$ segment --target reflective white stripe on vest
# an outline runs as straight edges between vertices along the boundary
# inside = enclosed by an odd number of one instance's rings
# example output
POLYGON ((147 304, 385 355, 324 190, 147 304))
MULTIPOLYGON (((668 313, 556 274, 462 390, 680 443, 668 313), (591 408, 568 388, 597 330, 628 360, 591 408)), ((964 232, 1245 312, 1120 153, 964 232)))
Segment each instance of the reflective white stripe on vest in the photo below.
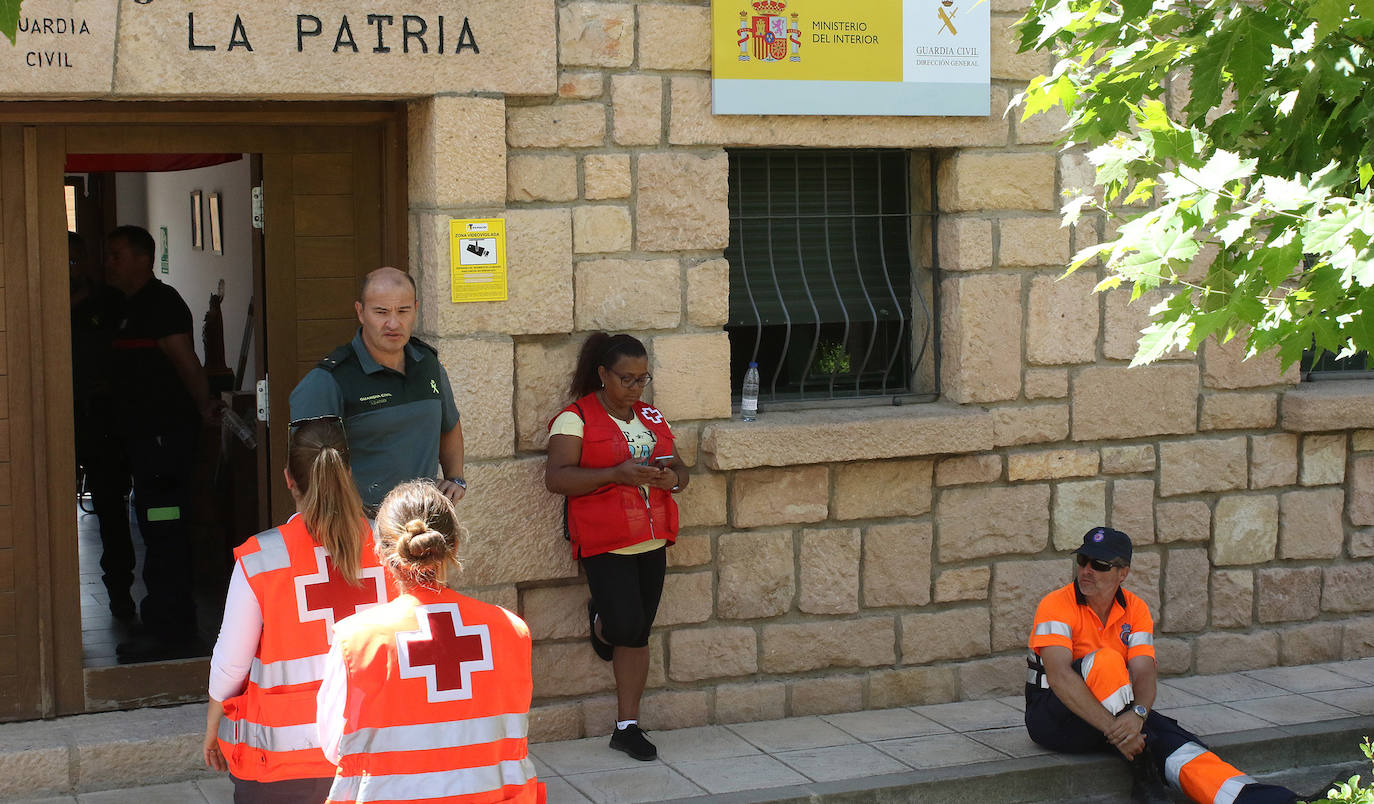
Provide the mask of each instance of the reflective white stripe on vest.
POLYGON ((1133 690, 1131 684, 1127 683, 1119 688, 1104 699, 1101 702, 1106 709, 1113 714, 1118 714, 1125 710, 1133 701, 1133 690))
POLYGON ((1091 672, 1095 659, 1096 651, 1095 651, 1084 656, 1081 661, 1080 670, 1080 674, 1086 682, 1091 672))
POLYGON ((329 794, 330 801, 353 801, 358 803, 389 800, 404 801, 466 796, 497 790, 505 786, 522 785, 535 778, 535 770, 532 762, 528 758, 518 761, 503 761, 494 765, 424 773, 383 775, 341 776, 335 779, 329 794))
POLYGON ((343 755, 452 748, 490 743, 505 739, 524 739, 528 732, 528 717, 524 714, 506 714, 441 723, 404 725, 388 727, 362 728, 344 735, 340 744, 340 751, 343 755))
POLYGON ((1068 624, 1060 621, 1044 621, 1036 625, 1035 630, 1035 636, 1042 636, 1053 635, 1063 637, 1067 639, 1072 639, 1072 633, 1068 624))
POLYGON ((1028 669, 1027 680, 1027 684, 1048 690, 1050 687, 1047 675, 1036 670, 1032 669, 1028 669))
POLYGON ((264 689, 321 681, 323 679, 326 656, 320 655, 268 663, 262 663, 256 656, 253 660, 250 669, 250 680, 258 687, 264 689))
POLYGON ((1205 748, 1194 742, 1187 742, 1170 754, 1166 760, 1164 766, 1166 781, 1176 788, 1182 789, 1180 777, 1183 766, 1207 752, 1205 748))
POLYGON ((270 752, 282 752, 320 748, 316 724, 310 723, 288 726, 270 727, 243 720, 236 721, 226 718, 221 720, 218 732, 218 737, 228 743, 245 745, 252 748, 270 752))
POLYGON ((1249 784, 1254 783, 1254 779, 1244 774, 1240 774, 1229 779, 1222 784, 1213 800, 1213 804, 1233 804, 1244 787, 1249 784))
POLYGON ((274 528, 256 536, 260 550, 242 558, 245 575, 250 578, 263 572, 281 569, 290 566, 290 558, 280 529, 274 528))
POLYGON ((1129 635, 1127 641, 1127 647, 1132 648, 1144 645, 1154 646, 1153 636, 1151 632, 1134 632, 1129 635))

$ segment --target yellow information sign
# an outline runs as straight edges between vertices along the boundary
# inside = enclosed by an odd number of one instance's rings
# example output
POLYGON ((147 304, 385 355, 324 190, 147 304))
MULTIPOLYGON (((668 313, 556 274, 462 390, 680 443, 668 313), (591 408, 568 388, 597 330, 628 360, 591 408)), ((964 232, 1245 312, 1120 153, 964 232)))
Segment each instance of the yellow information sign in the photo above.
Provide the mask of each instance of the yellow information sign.
POLYGON ((452 302, 456 303, 469 302, 504 301, 508 299, 505 225, 504 218, 486 219, 450 219, 450 234, 452 302))

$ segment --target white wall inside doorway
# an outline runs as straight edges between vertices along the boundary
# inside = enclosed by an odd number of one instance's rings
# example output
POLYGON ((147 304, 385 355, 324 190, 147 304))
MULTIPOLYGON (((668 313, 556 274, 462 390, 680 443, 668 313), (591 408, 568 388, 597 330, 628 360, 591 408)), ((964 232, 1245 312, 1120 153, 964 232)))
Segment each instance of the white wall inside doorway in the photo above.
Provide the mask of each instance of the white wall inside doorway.
MULTIPOLYGON (((182 171, 150 173, 118 173, 116 190, 118 223, 144 226, 153 236, 159 247, 154 266, 155 275, 179 291, 192 312, 194 324, 193 338, 199 358, 205 362, 204 343, 201 330, 211 295, 222 277, 225 283, 225 296, 221 308, 224 325, 225 360, 231 371, 237 367, 249 299, 253 292, 253 267, 251 245, 250 159, 245 154, 243 159, 221 165, 182 171), (212 192, 221 195, 224 254, 216 254, 211 248, 209 202, 212 192), (192 249, 190 195, 195 189, 202 192, 204 249, 192 249), (168 274, 161 273, 160 227, 168 227, 168 274)), ((253 388, 251 378, 258 377, 253 342, 248 343, 244 390, 253 388)))

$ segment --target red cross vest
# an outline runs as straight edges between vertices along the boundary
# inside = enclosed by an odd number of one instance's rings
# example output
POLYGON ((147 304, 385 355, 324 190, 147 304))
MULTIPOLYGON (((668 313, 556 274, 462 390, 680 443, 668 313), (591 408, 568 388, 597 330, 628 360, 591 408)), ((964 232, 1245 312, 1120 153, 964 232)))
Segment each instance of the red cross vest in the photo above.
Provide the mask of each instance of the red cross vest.
POLYGON ((370 527, 363 521, 365 543, 360 557, 361 587, 348 585, 328 558, 325 548, 315 543, 299 513, 279 527, 251 537, 233 551, 262 611, 263 629, 244 692, 223 702, 225 713, 218 730, 219 745, 235 778, 261 782, 334 776, 334 767, 323 755, 316 732, 315 703, 335 622, 395 597, 394 585, 377 562, 370 527))
POLYGON ((443 802, 473 804, 496 802, 542 803, 545 790, 528 755, 528 713, 532 696, 531 639, 526 623, 504 608, 468 598, 445 587, 436 591, 418 587, 387 604, 352 617, 339 626, 325 690, 345 686, 344 721, 338 747, 339 767, 327 802, 443 802))
MULTIPOLYGON (((608 484, 588 494, 568 497, 567 521, 574 559, 596 555, 658 538, 673 544, 679 529, 678 507, 670 491, 649 486, 647 501, 638 487, 619 484, 608 484)), ((632 457, 625 436, 593 393, 583 397, 564 409, 577 415, 583 420, 584 430, 579 467, 604 468, 618 465, 632 457)), ((661 412, 646 404, 637 401, 633 407, 636 416, 654 434, 656 441, 651 459, 674 455, 674 437, 661 412)))

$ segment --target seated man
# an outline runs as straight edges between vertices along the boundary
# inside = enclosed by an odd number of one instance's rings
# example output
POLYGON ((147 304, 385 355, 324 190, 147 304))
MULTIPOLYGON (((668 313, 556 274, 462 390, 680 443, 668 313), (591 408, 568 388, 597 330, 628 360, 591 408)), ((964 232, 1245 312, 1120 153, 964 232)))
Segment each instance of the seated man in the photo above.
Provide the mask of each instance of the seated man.
POLYGON ((1132 547, 1129 537, 1121 531, 1099 526, 1086 534, 1076 556, 1078 568, 1074 582, 1045 596, 1037 607, 1031 636, 1025 719, 1030 739, 1049 749, 1071 753, 1117 750, 1131 764, 1134 780, 1133 799, 1140 801, 1170 801, 1160 781, 1160 775, 1195 801, 1246 804, 1290 804, 1297 796, 1286 788, 1258 783, 1215 755, 1174 720, 1151 710, 1156 696, 1156 667, 1153 643, 1153 620, 1144 601, 1121 587, 1130 570, 1132 547))

